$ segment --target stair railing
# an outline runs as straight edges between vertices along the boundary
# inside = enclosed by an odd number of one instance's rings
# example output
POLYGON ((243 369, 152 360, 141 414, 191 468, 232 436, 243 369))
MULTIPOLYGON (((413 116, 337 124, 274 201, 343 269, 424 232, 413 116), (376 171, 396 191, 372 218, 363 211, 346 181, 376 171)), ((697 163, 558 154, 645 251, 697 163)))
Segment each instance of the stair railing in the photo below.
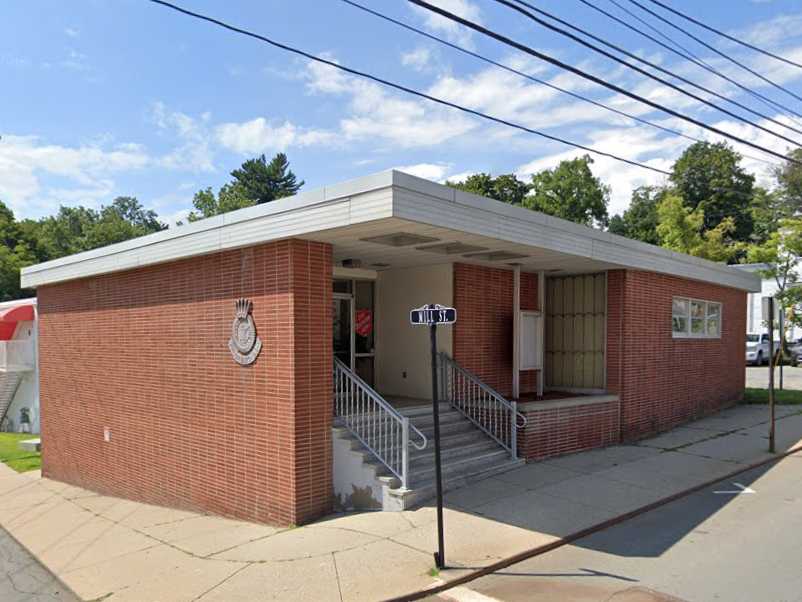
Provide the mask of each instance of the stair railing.
POLYGON ((506 399, 472 373, 460 365, 446 353, 440 352, 438 356, 439 361, 441 400, 447 402, 508 451, 513 459, 517 459, 517 430, 526 426, 527 418, 517 410, 517 403, 506 399))
POLYGON ((408 488, 409 476, 409 446, 422 450, 427 446, 427 439, 420 430, 410 423, 409 418, 401 414, 341 361, 334 357, 334 409, 337 422, 345 427, 385 466, 400 480, 403 488, 408 488), (416 442, 410 438, 411 434, 421 442, 416 442))

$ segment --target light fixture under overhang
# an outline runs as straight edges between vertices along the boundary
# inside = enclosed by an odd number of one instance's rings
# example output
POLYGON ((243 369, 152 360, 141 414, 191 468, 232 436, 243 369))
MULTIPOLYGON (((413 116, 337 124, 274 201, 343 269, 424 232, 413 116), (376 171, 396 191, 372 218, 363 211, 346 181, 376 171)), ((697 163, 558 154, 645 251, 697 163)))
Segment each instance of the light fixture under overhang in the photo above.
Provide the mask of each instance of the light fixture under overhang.
POLYGON ((463 255, 464 257, 478 260, 489 261, 506 261, 528 257, 527 255, 506 251, 489 251, 491 252, 475 253, 471 253, 463 255))
POLYGON ((448 242, 428 246, 416 247, 416 250, 448 255, 469 253, 473 252, 486 251, 488 248, 479 246, 466 244, 461 242, 448 242))
POLYGON ((394 247, 402 247, 420 244, 430 243, 439 241, 441 239, 410 233, 399 232, 372 237, 359 239, 362 241, 394 247))

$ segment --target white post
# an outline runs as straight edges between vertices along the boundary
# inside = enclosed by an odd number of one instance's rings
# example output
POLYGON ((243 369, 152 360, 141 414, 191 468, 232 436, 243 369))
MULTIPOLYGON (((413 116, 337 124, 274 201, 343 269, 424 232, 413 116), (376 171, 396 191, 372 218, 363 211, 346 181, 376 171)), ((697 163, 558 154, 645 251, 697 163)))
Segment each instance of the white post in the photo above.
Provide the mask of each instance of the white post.
POLYGON ((517 400, 520 395, 520 287, 520 266, 516 265, 513 273, 514 277, 513 296, 513 347, 512 394, 513 399, 517 400))
POLYGON ((402 419, 402 465, 401 469, 402 475, 401 479, 402 481, 402 487, 405 491, 408 487, 409 465, 409 418, 405 416, 402 419))
POLYGON ((546 352, 545 347, 545 321, 546 317, 545 306, 545 271, 538 271, 538 308, 540 312, 540 319, 538 323, 538 339, 541 346, 541 351, 540 355, 541 361, 541 366, 537 381, 537 393, 538 397, 542 397, 544 389, 546 352))

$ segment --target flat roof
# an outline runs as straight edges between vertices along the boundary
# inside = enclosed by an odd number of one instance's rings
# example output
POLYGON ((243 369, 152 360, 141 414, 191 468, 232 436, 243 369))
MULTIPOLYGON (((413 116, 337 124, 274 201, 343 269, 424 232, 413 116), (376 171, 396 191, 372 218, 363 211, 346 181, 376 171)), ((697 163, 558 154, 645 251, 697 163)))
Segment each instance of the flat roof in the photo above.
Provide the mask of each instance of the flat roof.
POLYGON ((21 283, 26 288, 136 268, 283 239, 298 238, 332 243, 336 260, 357 259, 366 267, 381 269, 450 262, 463 262, 508 267, 518 263, 523 270, 544 270, 555 273, 577 273, 620 268, 650 271, 703 281, 755 292, 760 290, 760 279, 756 274, 629 239, 538 212, 468 193, 395 170, 391 170, 301 193, 294 196, 216 216, 157 233, 23 268, 21 283), (413 242, 398 246, 374 240, 381 236, 408 235, 413 242))

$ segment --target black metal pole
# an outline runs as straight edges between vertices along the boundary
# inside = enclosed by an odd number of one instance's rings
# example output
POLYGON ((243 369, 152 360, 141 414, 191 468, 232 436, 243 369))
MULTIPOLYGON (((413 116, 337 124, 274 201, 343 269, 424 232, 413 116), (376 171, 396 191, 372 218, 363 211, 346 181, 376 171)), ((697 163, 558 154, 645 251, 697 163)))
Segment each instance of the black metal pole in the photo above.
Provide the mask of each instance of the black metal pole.
POLYGON ((432 382, 433 416, 434 430, 435 458, 436 486, 437 516, 438 542, 438 551, 434 555, 435 564, 439 570, 445 567, 443 520, 443 504, 440 443, 439 407, 438 392, 437 363, 437 326, 433 323, 430 327, 432 382))
POLYGON ((770 414, 769 447, 769 453, 775 453, 775 420, 774 387, 774 371, 775 367, 774 358, 774 346, 773 342, 775 301, 773 297, 769 297, 768 305, 769 307, 768 326, 769 350, 769 390, 768 390, 770 414))

